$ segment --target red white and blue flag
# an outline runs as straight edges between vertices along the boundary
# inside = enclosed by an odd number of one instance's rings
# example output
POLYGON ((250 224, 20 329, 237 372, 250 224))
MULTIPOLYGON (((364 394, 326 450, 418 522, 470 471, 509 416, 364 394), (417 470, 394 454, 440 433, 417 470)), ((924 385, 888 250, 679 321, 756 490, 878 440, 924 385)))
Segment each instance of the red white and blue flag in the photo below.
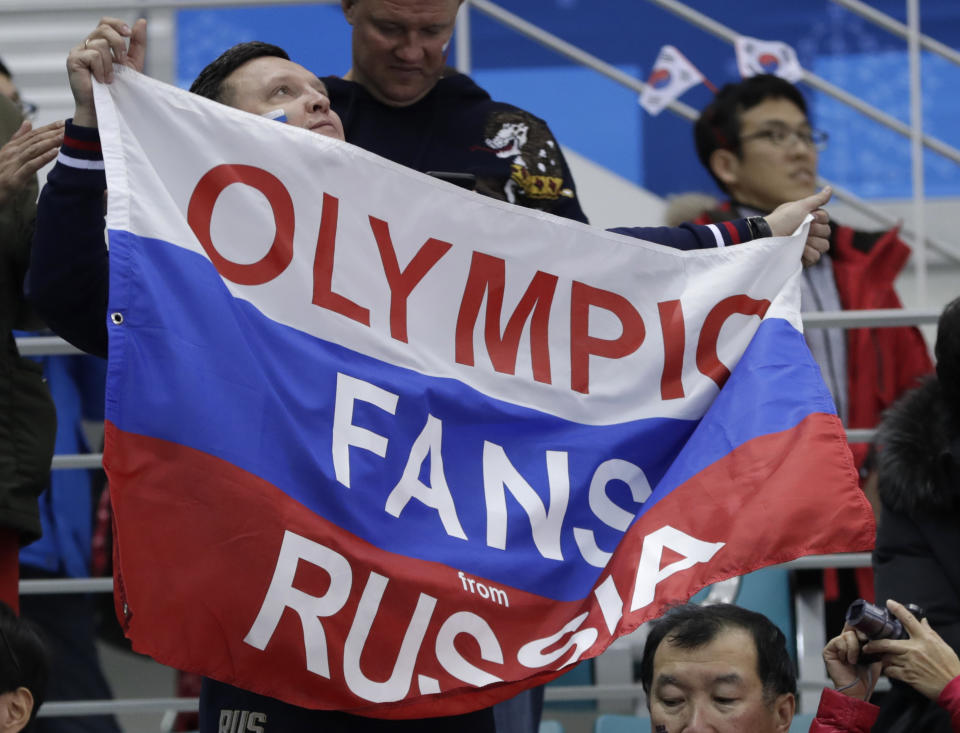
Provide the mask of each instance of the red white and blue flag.
POLYGON ((705 77, 678 49, 671 45, 665 45, 660 50, 646 84, 639 98, 640 105, 651 115, 657 115, 673 101, 677 99, 691 88, 705 81, 705 77))
POLYGON ((800 64, 795 50, 787 43, 780 41, 769 41, 743 36, 735 39, 735 50, 739 72, 743 78, 766 74, 775 75, 794 83, 801 81, 804 75, 804 70, 800 64))
POLYGON ((708 251, 677 251, 478 196, 326 137, 233 110, 122 69, 96 96, 109 187, 110 293, 106 461, 115 509, 117 609, 135 649, 166 663, 298 705, 398 718, 450 714, 485 706, 555 676, 709 583, 808 554, 871 548, 874 529, 833 404, 800 333, 798 273, 803 234, 708 251))

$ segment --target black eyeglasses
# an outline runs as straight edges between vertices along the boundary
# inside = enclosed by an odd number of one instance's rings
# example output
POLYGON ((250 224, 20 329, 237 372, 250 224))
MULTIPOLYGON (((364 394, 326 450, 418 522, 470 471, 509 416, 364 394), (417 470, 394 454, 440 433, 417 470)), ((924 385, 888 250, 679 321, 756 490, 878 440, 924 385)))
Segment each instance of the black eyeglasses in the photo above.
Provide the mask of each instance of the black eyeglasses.
POLYGON ((796 129, 780 126, 761 130, 741 137, 740 143, 755 139, 766 139, 773 145, 779 147, 788 147, 798 140, 807 146, 812 147, 818 151, 822 151, 826 148, 829 136, 826 132, 814 129, 796 129))
POLYGON ((8 654, 13 663, 18 678, 22 676, 22 669, 18 659, 7 637, 6 633, 0 625, 0 638, 1 638, 8 654))

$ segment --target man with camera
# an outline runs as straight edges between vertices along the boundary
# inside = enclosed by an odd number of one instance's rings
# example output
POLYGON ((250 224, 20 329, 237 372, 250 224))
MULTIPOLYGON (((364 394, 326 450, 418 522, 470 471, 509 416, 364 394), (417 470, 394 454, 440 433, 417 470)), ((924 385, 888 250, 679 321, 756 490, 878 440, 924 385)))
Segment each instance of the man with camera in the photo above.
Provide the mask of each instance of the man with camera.
MULTIPOLYGON (((919 620, 905 607, 896 601, 888 600, 887 607, 892 616, 876 627, 857 624, 857 629, 848 621, 840 635, 831 640, 824 649, 823 656, 828 674, 835 685, 835 690, 824 690, 816 720, 811 728, 811 733, 833 731, 868 731, 878 716, 879 708, 867 702, 880 673, 907 684, 948 711, 953 731, 960 732, 960 658, 930 626, 926 619, 919 620), (861 655, 870 655, 871 660, 864 660, 861 655)), ((883 612, 874 607, 872 611, 883 612)))

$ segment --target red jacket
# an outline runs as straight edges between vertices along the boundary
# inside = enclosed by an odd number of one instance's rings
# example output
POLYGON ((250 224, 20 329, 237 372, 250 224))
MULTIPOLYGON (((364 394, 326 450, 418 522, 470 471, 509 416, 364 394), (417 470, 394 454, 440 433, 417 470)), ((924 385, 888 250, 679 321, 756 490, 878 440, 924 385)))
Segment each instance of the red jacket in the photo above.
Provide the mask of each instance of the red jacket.
MULTIPOLYGON (((873 428, 877 426, 882 412, 904 392, 916 386, 919 378, 933 372, 933 364, 923 336, 916 327, 847 329, 848 428, 873 428)), ((848 227, 833 225, 829 252, 839 296, 844 310, 903 308, 894 288, 894 282, 909 257, 910 249, 899 237, 897 229, 879 233, 856 231, 848 227)), ((715 210, 704 212, 693 222, 699 224, 712 223, 736 217, 728 201, 715 210)), ((857 468, 861 466, 867 452, 868 444, 851 444, 857 468)))
POLYGON ((829 688, 825 688, 822 693, 816 717, 809 728, 809 733, 868 733, 879 715, 879 709, 876 705, 845 695, 829 688))
POLYGON ((951 719, 951 725, 954 733, 960 733, 960 675, 951 681, 943 690, 937 700, 937 704, 945 709, 950 713, 951 719))
MULTIPOLYGON (((868 733, 879 715, 879 708, 872 704, 842 694, 826 687, 822 693, 817 715, 810 727, 809 733, 868 733)), ((951 716, 951 726, 954 733, 960 733, 960 677, 955 677, 944 689, 937 700, 937 704, 947 710, 951 716)))

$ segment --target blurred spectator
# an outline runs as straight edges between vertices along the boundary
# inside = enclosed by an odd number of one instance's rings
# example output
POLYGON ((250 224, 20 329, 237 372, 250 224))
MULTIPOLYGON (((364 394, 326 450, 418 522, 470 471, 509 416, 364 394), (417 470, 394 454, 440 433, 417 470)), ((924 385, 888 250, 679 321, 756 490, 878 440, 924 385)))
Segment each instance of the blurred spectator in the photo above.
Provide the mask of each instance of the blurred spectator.
MULTIPOLYGON (((9 309, 5 299, 1 319, 19 313, 24 315, 3 325, 9 344, 0 373, 0 394, 4 402, 0 415, 9 413, 14 420, 8 424, 0 418, 0 461, 8 441, 18 453, 10 455, 11 468, 3 467, 0 482, 0 501, 10 496, 1 520, 11 522, 27 511, 12 502, 29 503, 30 533, 21 533, 20 541, 6 540, 15 554, 21 543, 35 541, 20 550, 20 574, 27 578, 88 577, 89 571, 93 507, 89 471, 48 472, 52 454, 88 451, 81 427, 82 407, 92 411, 91 418, 102 420, 105 367, 91 356, 43 358, 40 364, 17 356, 12 328, 41 327, 41 322, 27 318, 22 289, 36 212, 36 170, 54 157, 62 138, 63 123, 50 124, 31 135, 29 123, 23 123, 12 144, 22 143, 1 160, 8 162, 0 171, 9 180, 20 181, 19 194, 4 211, 2 245, 4 258, 2 298, 11 300, 9 309), (7 481, 7 472, 19 474, 19 486, 7 481), (38 152, 28 149, 26 144, 39 144, 38 152), (6 374, 12 375, 7 388, 6 374), (9 258, 18 257, 8 266, 9 258)), ((96 656, 92 599, 83 594, 25 596, 21 603, 23 613, 45 631, 54 663, 48 694, 55 699, 94 699, 111 697, 96 656)), ((56 718, 40 720, 34 727, 39 731, 118 731, 113 718, 92 717, 71 719, 56 718)), ((25 107, 6 67, 0 64, 0 92, 25 112, 25 107)), ((17 576, 13 556, 5 560, 14 564, 13 581, 17 576)), ((21 125, 20 111, 14 124, 21 125)))
MULTIPOLYGON (((102 671, 96 646, 97 610, 94 597, 87 594, 60 594, 26 595, 21 600, 21 613, 43 630, 53 664, 47 694, 49 700, 95 700, 112 698, 112 693, 102 671)), ((43 537, 20 550, 21 577, 45 579, 87 577, 90 573, 94 500, 102 483, 91 478, 100 472, 77 470, 52 470, 47 488, 39 500, 43 537)), ((66 455, 92 452, 83 429, 83 420, 103 422, 106 364, 95 356, 79 355, 44 357, 39 359, 56 406, 58 425, 55 449, 57 454, 66 455)), ((37 733, 111 733, 120 731, 112 716, 83 716, 74 718, 44 718, 37 723, 37 733)))
POLYGON ((32 625, 18 618, 13 610, 6 604, 0 601, 0 729, 6 733, 36 730, 35 718, 44 700, 49 664, 42 640, 32 625))
MULTIPOLYGON (((895 404, 885 415, 878 436, 878 478, 882 509, 874 559, 879 599, 896 598, 915 603, 924 609, 931 624, 954 651, 960 651, 960 298, 948 303, 939 320, 936 345, 937 373, 895 404)), ((906 685, 895 681, 892 692, 883 701, 876 731, 899 730, 893 722, 908 714, 914 729, 934 732, 951 730, 948 715, 906 685)))
POLYGON ((56 425, 53 404, 38 365, 20 357, 12 333, 14 328, 36 328, 42 325, 35 318, 23 298, 23 281, 29 258, 37 194, 36 171, 55 157, 62 138, 62 123, 55 123, 33 130, 29 122, 24 121, 20 108, 10 97, 17 93, 4 66, 0 74, 0 252, 0 598, 14 609, 18 607, 18 554, 20 545, 36 539, 41 534, 36 498, 44 488, 52 455, 56 425))
MULTIPOLYGON (((768 212, 781 203, 806 196, 817 189, 818 152, 826 145, 827 134, 810 126, 805 99, 793 84, 773 75, 762 75, 724 86, 698 118, 694 131, 698 157, 729 200, 705 211, 694 220, 698 223, 717 222, 751 214, 768 212)), ((846 428, 876 428, 883 411, 933 369, 928 349, 918 329, 911 327, 869 329, 807 328, 804 336, 819 366, 846 428)), ((816 265, 803 270, 801 284, 803 312, 893 308, 902 307, 893 285, 911 252, 896 231, 865 232, 833 224, 829 250, 816 265)), ((847 606, 857 597, 873 600, 872 572, 865 568, 853 572, 856 588, 840 588, 840 584, 855 585, 849 571, 828 571, 824 578, 828 609, 828 628, 838 628, 847 606)), ((869 485, 869 466, 864 466, 869 444, 850 444, 865 487, 869 485)))
POLYGON ((31 119, 36 112, 36 105, 21 99, 20 93, 7 66, 0 59, 0 95, 9 99, 20 111, 24 119, 31 119))

